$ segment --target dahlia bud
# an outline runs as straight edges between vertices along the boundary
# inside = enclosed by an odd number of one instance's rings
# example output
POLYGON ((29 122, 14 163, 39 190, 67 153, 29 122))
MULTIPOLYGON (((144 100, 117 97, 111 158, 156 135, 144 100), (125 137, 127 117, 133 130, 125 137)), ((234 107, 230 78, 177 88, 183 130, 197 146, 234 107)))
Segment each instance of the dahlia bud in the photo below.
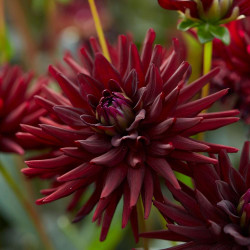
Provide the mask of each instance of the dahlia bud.
POLYGON ((132 107, 132 102, 125 94, 118 92, 111 92, 108 90, 104 90, 103 93, 103 97, 101 98, 96 110, 96 118, 104 125, 115 126, 116 130, 119 132, 125 130, 130 124, 133 120, 134 119, 134 115, 132 107))
POLYGON ((240 216, 240 223, 241 227, 245 229, 250 230, 250 196, 250 189, 248 189, 248 190, 240 199, 239 204, 237 208, 237 210, 240 216))
MULTIPOLYGON (((236 19, 239 15, 239 9, 240 8, 236 7, 232 10, 232 14, 225 19, 223 19, 229 12, 232 7, 233 0, 215 0, 211 1, 211 4, 207 9, 202 0, 197 0, 197 7, 200 18, 205 21, 213 23, 218 21, 221 23, 228 22, 236 19)), ((188 11, 186 14, 187 14, 189 18, 189 14, 188 11)))

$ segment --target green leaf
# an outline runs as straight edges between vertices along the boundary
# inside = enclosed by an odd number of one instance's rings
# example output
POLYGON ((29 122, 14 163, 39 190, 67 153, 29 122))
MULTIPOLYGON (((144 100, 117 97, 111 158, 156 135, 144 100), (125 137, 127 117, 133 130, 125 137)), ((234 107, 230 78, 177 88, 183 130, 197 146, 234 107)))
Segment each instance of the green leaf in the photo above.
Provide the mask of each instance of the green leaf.
POLYGON ((183 21, 179 23, 177 28, 180 30, 185 31, 189 30, 189 29, 194 27, 198 25, 197 23, 189 19, 184 19, 183 21))
POLYGON ((198 38, 200 42, 201 43, 203 44, 213 40, 214 39, 214 35, 210 33, 210 28, 209 30, 210 25, 208 24, 203 24, 199 26, 198 27, 198 33, 197 31, 198 38))
POLYGON ((230 43, 230 35, 228 29, 226 27, 220 26, 210 25, 209 28, 210 33, 215 37, 219 39, 224 43, 227 45, 231 44, 230 43))

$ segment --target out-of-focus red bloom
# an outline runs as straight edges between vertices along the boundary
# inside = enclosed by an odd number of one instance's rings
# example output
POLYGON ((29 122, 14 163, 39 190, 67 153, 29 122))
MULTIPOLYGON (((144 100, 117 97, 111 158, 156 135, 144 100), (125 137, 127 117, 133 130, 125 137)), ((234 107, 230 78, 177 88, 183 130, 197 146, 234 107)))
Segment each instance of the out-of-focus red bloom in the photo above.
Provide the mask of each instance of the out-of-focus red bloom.
POLYGON ((33 98, 35 94, 40 94, 42 87, 47 83, 47 79, 39 79, 34 83, 32 89, 31 86, 32 74, 23 74, 21 70, 18 66, 10 66, 8 65, 0 67, 0 152, 11 152, 23 155, 24 151, 22 146, 26 147, 30 146, 25 142, 20 142, 15 136, 19 129, 20 129, 19 124, 24 123, 33 125, 38 123, 40 116, 44 115, 46 111, 36 104, 33 98))
MULTIPOLYGON (((88 2, 89 1, 74 0, 67 4, 63 4, 57 3, 56 8, 55 16, 55 20, 61 20, 55 23, 55 29, 59 32, 68 27, 75 27, 79 32, 81 37, 86 38, 90 36, 95 34, 95 28, 94 23, 88 2)), ((97 0, 96 3, 101 20, 103 28, 105 29, 110 27, 111 20, 111 16, 107 9, 107 5, 106 1, 101 0, 101 1, 97 0)))
POLYGON ((158 0, 159 3, 163 8, 171 10, 179 10, 188 17, 193 18, 200 19, 204 21, 208 21, 215 22, 219 21, 226 22, 226 19, 236 19, 240 15, 246 15, 246 16, 250 15, 250 0, 158 0))
POLYGON ((108 62, 101 52, 99 45, 95 39, 90 39, 91 50, 85 48, 81 49, 83 65, 82 67, 67 53, 65 60, 76 75, 70 79, 51 65, 49 69, 51 75, 56 79, 65 94, 60 95, 47 89, 47 99, 38 96, 36 101, 58 120, 43 119, 44 124, 37 127, 22 125, 25 130, 42 141, 60 148, 61 153, 57 153, 48 159, 27 161, 28 168, 22 171, 28 176, 39 176, 45 178, 54 178, 53 188, 41 191, 46 197, 39 199, 36 204, 45 204, 74 193, 74 198, 70 206, 70 210, 79 203, 82 195, 93 182, 95 189, 89 199, 78 212, 75 221, 79 221, 96 207, 93 220, 102 224, 101 240, 105 240, 116 207, 122 196, 124 201, 123 205, 122 228, 130 219, 136 240, 138 231, 136 207, 138 196, 142 196, 146 219, 149 215, 153 196, 156 200, 163 201, 159 180, 161 176, 178 190, 180 187, 172 169, 185 173, 189 171, 185 161, 200 163, 216 163, 217 160, 196 152, 217 152, 221 149, 225 149, 229 152, 236 152, 235 148, 198 141, 189 137, 200 132, 215 129, 236 122, 238 118, 232 117, 238 114, 237 110, 203 114, 202 112, 227 93, 226 89, 201 99, 191 100, 220 70, 216 69, 191 84, 186 84, 191 72, 190 65, 182 60, 178 41, 174 39, 174 49, 168 57, 161 45, 153 45, 155 37, 155 31, 149 29, 140 55, 134 43, 125 36, 120 36, 117 47, 109 47, 112 63, 108 62))
POLYGON ((221 70, 219 74, 213 79, 212 83, 215 88, 221 88, 230 87, 230 93, 235 95, 236 97, 235 107, 240 109, 242 118, 244 119, 246 123, 250 124, 250 18, 245 19, 233 22, 228 25, 232 40, 230 46, 225 46, 224 44, 217 40, 214 43, 214 67, 219 66, 221 70))
POLYGON ((212 165, 193 165, 193 177, 196 189, 193 190, 182 184, 182 190, 177 190, 170 186, 170 188, 176 200, 180 202, 180 206, 168 201, 164 204, 156 201, 154 203, 168 221, 168 230, 163 231, 143 233, 142 237, 154 238, 177 241, 187 242, 182 245, 170 248, 168 249, 205 249, 203 250, 218 249, 228 250, 235 249, 249 249, 250 245, 250 173, 249 142, 246 142, 242 153, 239 170, 232 167, 228 156, 225 151, 221 151, 219 155, 219 164, 214 166, 212 165))

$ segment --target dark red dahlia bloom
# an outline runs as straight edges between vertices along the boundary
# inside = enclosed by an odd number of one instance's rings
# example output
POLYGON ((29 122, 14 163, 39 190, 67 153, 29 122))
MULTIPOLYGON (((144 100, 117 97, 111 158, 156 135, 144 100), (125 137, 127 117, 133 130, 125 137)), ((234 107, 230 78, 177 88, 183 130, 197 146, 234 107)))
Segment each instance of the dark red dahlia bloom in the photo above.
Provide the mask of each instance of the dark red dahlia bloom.
POLYGON ((213 21, 211 22, 220 21, 227 21, 224 19, 231 18, 236 19, 240 15, 246 15, 246 16, 250 15, 250 0, 158 0, 159 3, 163 8, 171 10, 178 10, 187 15, 187 17, 195 18, 200 19, 206 21, 213 21))
POLYGON ((249 125, 250 121, 250 55, 250 18, 245 19, 230 23, 228 26, 231 36, 232 40, 230 46, 223 45, 220 41, 216 40, 214 43, 214 67, 219 66, 221 69, 220 73, 213 79, 212 83, 217 89, 219 88, 230 87, 230 93, 235 95, 236 97, 235 107, 239 108, 241 112, 242 117, 249 125))
POLYGON ((40 116, 46 113, 46 111, 36 104, 33 99, 32 99, 34 95, 39 94, 43 85, 47 83, 47 79, 41 79, 36 82, 30 90, 29 87, 31 86, 32 74, 23 74, 20 68, 16 66, 6 66, 8 65, 0 67, 0 152, 11 152, 19 154, 23 154, 24 152, 23 147, 28 147, 27 143, 19 141, 15 136, 19 129, 20 129, 19 125, 20 123, 33 124, 37 124, 40 116))
POLYGON ((101 241, 105 239, 118 202, 123 196, 123 209, 122 228, 130 221, 136 237, 138 232, 136 206, 138 198, 141 194, 146 219, 149 215, 153 196, 158 201, 164 200, 161 193, 159 178, 163 177, 176 188, 180 188, 172 169, 183 172, 188 171, 185 161, 200 163, 216 163, 218 160, 201 155, 196 152, 217 152, 221 149, 225 149, 230 152, 236 152, 235 148, 198 141, 189 137, 200 132, 214 129, 234 122, 239 119, 232 116, 239 114, 236 110, 205 114, 201 112, 227 93, 226 89, 201 99, 191 100, 207 82, 218 73, 218 69, 214 70, 191 84, 186 84, 191 72, 189 64, 181 59, 181 52, 177 40, 174 40, 174 48, 170 56, 166 55, 165 50, 159 45, 153 46, 155 35, 154 30, 149 30, 140 55, 134 44, 126 36, 120 36, 117 47, 109 46, 112 64, 107 61, 100 51, 100 47, 95 39, 90 40, 92 51, 84 47, 81 51, 82 55, 83 67, 74 61, 70 55, 66 55, 65 60, 74 72, 75 77, 68 78, 54 67, 49 68, 50 73, 58 82, 64 94, 60 95, 47 89, 47 99, 37 96, 37 102, 49 112, 55 118, 51 119, 43 119, 44 124, 37 127, 22 125, 25 130, 42 141, 61 149, 55 152, 54 156, 44 160, 27 161, 28 168, 22 171, 28 176, 39 176, 45 178, 54 178, 53 187, 47 190, 41 191, 47 196, 37 201, 38 204, 44 204, 74 193, 74 197, 69 209, 77 206, 83 193, 94 183, 95 189, 89 199, 82 207, 75 218, 76 222, 92 211, 96 205, 93 221, 98 220, 102 225, 101 241))
POLYGON ((220 152, 218 165, 192 165, 193 177, 196 189, 193 190, 182 184, 182 190, 177 190, 170 186, 170 188, 175 198, 182 205, 177 205, 168 201, 165 204, 155 201, 155 205, 163 214, 169 222, 168 226, 168 230, 141 234, 144 237, 156 238, 177 241, 182 241, 187 243, 169 249, 221 249, 225 250, 236 249, 250 249, 250 157, 249 153, 250 147, 250 142, 246 142, 242 153, 239 170, 233 168, 225 151, 220 152))

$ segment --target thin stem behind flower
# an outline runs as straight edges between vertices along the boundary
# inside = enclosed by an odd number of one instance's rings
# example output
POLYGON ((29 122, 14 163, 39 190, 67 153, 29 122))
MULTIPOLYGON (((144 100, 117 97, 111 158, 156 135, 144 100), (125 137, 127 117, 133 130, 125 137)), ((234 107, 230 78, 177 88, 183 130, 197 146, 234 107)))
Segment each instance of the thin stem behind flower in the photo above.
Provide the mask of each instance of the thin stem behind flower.
MULTIPOLYGON (((208 73, 211 69, 212 61, 212 55, 213 45, 213 41, 211 41, 204 44, 204 46, 203 67, 203 73, 204 75, 208 73)), ((209 86, 209 82, 207 85, 206 84, 202 90, 202 98, 207 96, 209 95, 209 91, 210 87, 209 86)))
MULTIPOLYGON (((212 63, 212 57, 213 45, 213 41, 211 41, 204 44, 203 57, 203 75, 204 75, 210 72, 212 63)), ((201 95, 202 99, 203 98, 209 95, 210 88, 210 84, 208 83, 203 87, 201 95)), ((203 140, 204 138, 204 133, 202 133, 198 134, 198 140, 203 140)), ((206 110, 203 110, 203 113, 206 113, 206 110)))
POLYGON ((103 53, 103 54, 110 63, 111 61, 111 60, 108 49, 107 44, 105 39, 104 34, 100 20, 94 0, 88 0, 91 11, 93 18, 95 24, 96 30, 99 40, 103 53))
MULTIPOLYGON (((147 230, 145 221, 144 216, 144 212, 142 200, 141 196, 138 200, 137 205, 137 209, 139 224, 141 233, 142 232, 146 232, 147 230)), ((146 238, 144 238, 143 241, 143 246, 144 250, 149 250, 149 240, 146 238)))

